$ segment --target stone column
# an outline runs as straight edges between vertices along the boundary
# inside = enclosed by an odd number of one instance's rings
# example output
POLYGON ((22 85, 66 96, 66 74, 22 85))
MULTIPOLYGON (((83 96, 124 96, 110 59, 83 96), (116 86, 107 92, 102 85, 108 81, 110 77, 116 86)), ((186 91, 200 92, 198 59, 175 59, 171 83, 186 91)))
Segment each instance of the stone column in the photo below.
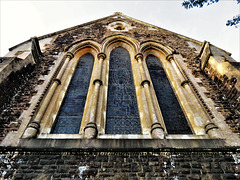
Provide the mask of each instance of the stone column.
POLYGON ((138 62, 140 70, 142 80, 141 85, 143 86, 147 101, 148 109, 149 109, 149 113, 152 125, 151 126, 151 133, 153 138, 157 138, 162 139, 164 138, 164 129, 158 120, 157 117, 154 107, 151 94, 150 91, 150 82, 151 81, 147 80, 145 72, 143 68, 143 64, 142 63, 143 59, 143 55, 140 53, 138 53, 135 57, 135 58, 138 62))
MULTIPOLYGON (((199 101, 194 94, 190 86, 189 85, 189 81, 185 76, 180 66, 176 61, 173 55, 174 54, 169 54, 168 56, 167 54, 166 60, 168 60, 169 61, 176 72, 181 81, 181 85, 187 92, 189 98, 193 101, 197 102, 198 104, 200 103, 199 101)), ((205 111, 203 109, 203 113, 201 113, 201 115, 202 123, 205 124, 205 131, 210 137, 214 138, 218 138, 221 136, 217 126, 212 122, 211 122, 209 117, 205 111)), ((194 113, 200 113, 196 111, 198 111, 199 110, 194 107, 192 109, 194 113)), ((194 125, 192 124, 192 126, 196 126, 194 125)))
POLYGON ((64 62, 56 78, 54 79, 52 84, 50 88, 39 109, 34 119, 28 126, 25 131, 23 135, 23 138, 31 138, 36 137, 36 136, 40 129, 40 123, 49 104, 53 96, 56 89, 61 83, 61 79, 67 67, 69 62, 74 56, 71 52, 67 52, 65 61, 64 62))
POLYGON ((84 133, 85 137, 89 139, 96 138, 98 131, 96 123, 96 118, 98 102, 98 100, 101 84, 102 86, 102 67, 103 61, 106 57, 107 56, 103 53, 99 53, 97 57, 98 57, 99 63, 98 61, 98 66, 96 67, 96 71, 97 71, 95 76, 95 80, 93 82, 94 87, 92 97, 92 104, 90 110, 90 117, 88 122, 85 128, 84 129, 84 133))

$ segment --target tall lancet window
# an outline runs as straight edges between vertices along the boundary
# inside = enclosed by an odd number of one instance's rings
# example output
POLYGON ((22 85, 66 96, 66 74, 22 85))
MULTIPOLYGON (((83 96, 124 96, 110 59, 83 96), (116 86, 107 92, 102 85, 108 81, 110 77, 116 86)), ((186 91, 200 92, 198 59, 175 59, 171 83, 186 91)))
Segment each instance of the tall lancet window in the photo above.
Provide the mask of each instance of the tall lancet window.
POLYGON ((162 65, 159 59, 153 55, 149 55, 146 59, 147 66, 150 74, 151 78, 156 94, 158 101, 163 117, 166 127, 168 134, 192 134, 192 132, 190 128, 186 118, 176 97, 174 92, 169 82, 162 65))
POLYGON ((78 63, 73 77, 71 82, 69 86, 64 100, 57 118, 55 127, 54 128, 52 133, 61 134, 78 134, 79 132, 80 127, 84 109, 86 99, 90 80, 94 61, 94 58, 90 53, 83 55, 80 59, 78 63))
POLYGON ((121 47, 118 47, 111 51, 110 58, 109 76, 108 95, 107 107, 106 128, 106 134, 141 134, 141 128, 140 123, 137 103, 132 72, 130 56, 127 50, 121 47))

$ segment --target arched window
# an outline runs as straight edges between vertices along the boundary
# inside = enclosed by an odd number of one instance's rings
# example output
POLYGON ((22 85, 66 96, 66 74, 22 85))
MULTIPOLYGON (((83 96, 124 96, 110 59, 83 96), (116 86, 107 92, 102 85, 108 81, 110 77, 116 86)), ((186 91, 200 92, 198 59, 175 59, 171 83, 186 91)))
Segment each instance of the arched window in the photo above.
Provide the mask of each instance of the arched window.
POLYGON ((110 57, 109 78, 107 107, 106 128, 106 134, 141 134, 141 127, 140 123, 137 103, 135 89, 133 79, 131 64, 130 56, 127 50, 121 47, 118 47, 111 51, 110 57))
POLYGON ((205 126, 209 127, 207 132, 215 128, 214 124, 210 120, 194 93, 189 84, 182 84, 192 77, 188 78, 181 73, 184 69, 181 66, 181 58, 177 55, 172 55, 170 51, 159 45, 159 49, 155 49, 145 44, 141 47, 127 39, 121 39, 112 37, 103 42, 102 48, 98 43, 81 43, 74 46, 65 54, 59 58, 59 65, 55 67, 52 78, 49 81, 50 87, 46 82, 45 89, 48 90, 43 99, 38 110, 26 129, 22 138, 30 138, 34 137, 43 138, 97 138, 102 139, 121 138, 161 138, 175 138, 179 134, 192 134, 189 137, 206 135, 205 126))
POLYGON ((80 59, 75 70, 75 72, 71 82, 69 86, 64 100, 57 118, 55 126, 53 129, 52 133, 59 134, 78 134, 79 132, 80 127, 84 109, 86 99, 88 91, 89 84, 92 72, 93 65, 94 61, 94 57, 89 53, 88 53, 84 55, 80 58, 80 59))
POLYGON ((156 94, 157 98, 162 114, 166 127, 168 134, 192 134, 192 132, 180 105, 170 84, 166 75, 163 67, 159 59, 153 55, 149 55, 146 59, 147 66, 150 74, 151 78, 156 94))

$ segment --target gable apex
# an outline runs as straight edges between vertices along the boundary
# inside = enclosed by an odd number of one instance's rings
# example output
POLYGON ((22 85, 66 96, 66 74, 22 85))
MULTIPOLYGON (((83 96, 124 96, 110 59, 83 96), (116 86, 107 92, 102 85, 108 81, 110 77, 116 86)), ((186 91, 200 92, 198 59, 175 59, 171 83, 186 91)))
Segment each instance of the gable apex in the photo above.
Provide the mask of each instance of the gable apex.
MULTIPOLYGON (((165 29, 148 23, 142 21, 128 16, 124 14, 121 12, 115 12, 114 14, 95 20, 91 21, 81 24, 71 27, 61 30, 51 33, 46 34, 41 36, 38 36, 39 41, 40 40, 55 36, 55 35, 59 35, 76 30, 80 28, 83 28, 88 29, 91 25, 98 24, 107 25, 112 22, 117 21, 125 22, 128 21, 128 23, 130 26, 134 24, 138 24, 142 26, 144 28, 151 31, 158 31, 163 33, 174 34, 185 40, 191 41, 200 45, 203 43, 201 42, 190 38, 171 31, 165 29)), ((9 51, 11 51, 19 46, 29 42, 32 40, 30 39, 25 41, 10 48, 9 47, 9 51)))

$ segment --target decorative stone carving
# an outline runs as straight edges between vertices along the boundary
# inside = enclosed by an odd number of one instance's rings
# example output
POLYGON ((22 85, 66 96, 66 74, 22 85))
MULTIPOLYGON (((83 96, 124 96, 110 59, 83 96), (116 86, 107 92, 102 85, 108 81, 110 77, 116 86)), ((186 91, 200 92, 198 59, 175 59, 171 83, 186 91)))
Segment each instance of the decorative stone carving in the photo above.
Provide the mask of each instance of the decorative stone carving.
POLYGON ((134 28, 136 27, 132 26, 129 24, 125 22, 121 21, 115 21, 113 22, 109 24, 108 23, 107 29, 111 30, 112 31, 118 31, 125 32, 133 29, 134 28))

